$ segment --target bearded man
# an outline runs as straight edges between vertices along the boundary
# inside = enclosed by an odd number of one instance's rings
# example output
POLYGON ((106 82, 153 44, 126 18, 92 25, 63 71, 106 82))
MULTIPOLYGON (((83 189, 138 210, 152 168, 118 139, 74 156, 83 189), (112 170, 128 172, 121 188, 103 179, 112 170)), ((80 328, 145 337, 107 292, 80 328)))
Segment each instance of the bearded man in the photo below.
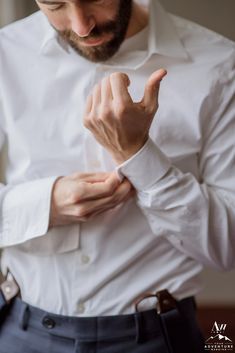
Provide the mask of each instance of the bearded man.
POLYGON ((191 22, 166 13, 157 0, 152 0, 148 8, 132 0, 36 0, 41 11, 0 31, 0 147, 6 144, 7 154, 5 181, 0 188, 0 246, 3 250, 1 264, 4 280, 1 286, 0 299, 1 306, 0 353, 203 353, 204 340, 197 323, 194 296, 201 290, 200 275, 203 266, 229 270, 234 266, 235 239, 234 86, 234 43, 191 22))

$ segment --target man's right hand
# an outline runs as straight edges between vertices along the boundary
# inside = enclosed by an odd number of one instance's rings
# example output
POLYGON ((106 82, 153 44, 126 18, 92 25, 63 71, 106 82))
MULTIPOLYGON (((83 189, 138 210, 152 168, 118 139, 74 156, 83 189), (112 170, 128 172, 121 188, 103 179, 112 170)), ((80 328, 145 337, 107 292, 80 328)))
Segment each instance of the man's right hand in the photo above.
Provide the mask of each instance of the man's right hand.
POLYGON ((121 203, 127 200, 134 195, 134 190, 130 182, 126 179, 121 183, 117 176, 113 171, 112 173, 102 173, 82 174, 76 173, 69 176, 61 177, 56 180, 53 188, 51 201, 50 222, 50 227, 74 224, 80 222, 84 222, 95 216, 115 207, 121 203))

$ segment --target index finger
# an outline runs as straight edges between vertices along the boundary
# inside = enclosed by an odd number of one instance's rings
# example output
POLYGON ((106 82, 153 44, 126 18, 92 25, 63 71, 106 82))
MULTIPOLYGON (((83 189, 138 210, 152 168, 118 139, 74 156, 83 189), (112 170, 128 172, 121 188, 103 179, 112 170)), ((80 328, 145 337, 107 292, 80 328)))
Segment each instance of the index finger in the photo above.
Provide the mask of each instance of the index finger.
POLYGON ((82 182, 80 181, 89 182, 102 182, 104 181, 111 176, 111 173, 109 172, 96 172, 84 173, 76 172, 70 175, 70 177, 75 181, 77 181, 82 182))
POLYGON ((105 197, 112 195, 121 182, 120 181, 115 173, 112 173, 106 180, 99 182, 90 182, 85 184, 87 185, 84 185, 85 193, 84 198, 83 196, 83 201, 99 199, 105 197))
POLYGON ((88 115, 91 111, 93 103, 92 95, 91 94, 87 97, 86 101, 84 114, 86 115, 84 116, 88 115))
POLYGON ((130 81, 128 76, 127 75, 123 73, 118 72, 110 75, 110 81, 113 98, 115 100, 118 102, 123 103, 133 103, 132 99, 128 91, 128 86, 130 85, 130 81))

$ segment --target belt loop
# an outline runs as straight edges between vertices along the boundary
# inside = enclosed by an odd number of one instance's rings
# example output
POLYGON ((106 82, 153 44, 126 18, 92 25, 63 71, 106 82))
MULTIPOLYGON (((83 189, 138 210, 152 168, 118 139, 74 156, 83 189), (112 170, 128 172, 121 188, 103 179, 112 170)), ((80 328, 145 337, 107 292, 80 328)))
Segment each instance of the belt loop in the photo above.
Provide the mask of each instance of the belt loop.
POLYGON ((30 315, 29 306, 27 304, 23 303, 20 309, 19 320, 19 327, 23 330, 27 330, 28 326, 29 316, 30 315))
POLYGON ((134 314, 136 330, 136 343, 142 343, 144 342, 143 325, 143 317, 142 312, 138 312, 134 314))

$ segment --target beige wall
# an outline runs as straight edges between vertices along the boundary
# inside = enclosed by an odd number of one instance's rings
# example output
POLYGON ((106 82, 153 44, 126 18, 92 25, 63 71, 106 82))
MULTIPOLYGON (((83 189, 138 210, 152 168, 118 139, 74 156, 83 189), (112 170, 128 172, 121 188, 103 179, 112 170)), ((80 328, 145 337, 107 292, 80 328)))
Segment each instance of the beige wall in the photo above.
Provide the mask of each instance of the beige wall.
POLYGON ((221 273, 211 270, 207 269, 203 271, 202 277, 204 281, 205 288, 198 296, 198 302, 200 305, 215 306, 213 305, 224 306, 233 306, 235 309, 235 271, 225 273, 221 273))
MULTIPOLYGON (((170 11, 184 17, 188 18, 208 27, 225 35, 234 40, 235 40, 235 26, 234 22, 235 6, 235 0, 161 0, 162 4, 170 11)), ((235 271, 229 273, 223 274, 210 270, 205 270, 203 274, 205 285, 205 290, 199 296, 199 302, 202 304, 207 304, 211 305, 218 304, 235 305, 235 271)), ((23 17, 25 13, 32 12, 35 5, 33 0, 0 0, 0 26, 9 22, 18 17, 23 17)), ((140 0, 146 2, 147 0, 140 0)), ((1 166, 0 168, 0 175, 1 173, 1 166)))
MULTIPOLYGON (((168 11, 191 20, 222 34, 235 41, 235 27, 234 23, 235 5, 235 0, 159 0, 162 4, 168 11)), ((147 6, 150 0, 135 0, 147 6)))
MULTIPOLYGON (((235 13, 235 0, 160 0, 166 9, 174 13, 197 22, 226 36, 235 41, 235 27, 234 23, 235 13)), ((37 8, 34 0, 0 0, 0 26, 12 21, 14 18, 23 17, 26 13, 30 13, 37 8)), ((149 0, 136 0, 143 3, 148 3, 149 0)))
POLYGON ((25 16, 25 14, 28 14, 32 12, 36 9, 35 1, 33 0, 0 0, 0 27, 5 25, 19 18, 21 18, 25 16))
POLYGON ((174 13, 180 16, 185 17, 199 23, 220 33, 226 36, 235 41, 235 0, 161 0, 161 2, 165 8, 174 13))
MULTIPOLYGON (((222 34, 235 41, 235 0, 161 0, 161 2, 168 11, 196 22, 222 34)), ((208 269, 203 272, 202 276, 205 285, 205 289, 198 297, 199 304, 210 305, 231 305, 235 306, 235 271, 227 273, 219 273, 212 270, 208 269)))

